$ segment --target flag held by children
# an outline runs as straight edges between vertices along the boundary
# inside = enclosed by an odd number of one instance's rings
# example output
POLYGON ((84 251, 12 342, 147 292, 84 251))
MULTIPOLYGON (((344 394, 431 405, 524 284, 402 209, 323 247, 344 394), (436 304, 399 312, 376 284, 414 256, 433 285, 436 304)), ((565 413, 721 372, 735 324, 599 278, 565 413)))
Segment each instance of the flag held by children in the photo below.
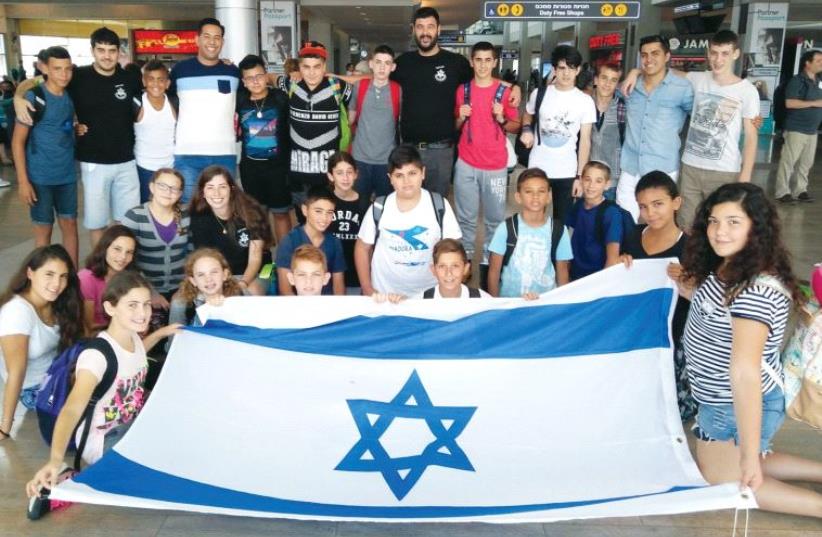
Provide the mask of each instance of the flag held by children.
POLYGON ((650 515, 753 506, 752 495, 742 496, 735 483, 711 488, 701 477, 691 457, 677 409, 670 332, 675 290, 665 275, 665 261, 637 261, 629 271, 620 265, 559 289, 534 302, 473 300, 407 301, 399 305, 377 304, 363 297, 230 298, 223 307, 207 311, 210 321, 177 337, 153 395, 126 437, 99 462, 56 488, 51 497, 71 501, 252 516, 334 520, 535 522, 579 518, 650 515))

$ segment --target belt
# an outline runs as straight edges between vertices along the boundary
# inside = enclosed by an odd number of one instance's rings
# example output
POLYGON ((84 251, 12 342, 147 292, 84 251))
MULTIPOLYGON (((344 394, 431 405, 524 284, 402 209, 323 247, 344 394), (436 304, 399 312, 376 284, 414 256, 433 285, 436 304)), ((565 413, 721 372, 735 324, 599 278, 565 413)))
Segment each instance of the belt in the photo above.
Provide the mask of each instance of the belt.
POLYGON ((431 149, 441 149, 453 147, 454 142, 450 140, 443 140, 445 141, 432 142, 428 143, 424 142, 414 144, 414 147, 420 150, 431 149))

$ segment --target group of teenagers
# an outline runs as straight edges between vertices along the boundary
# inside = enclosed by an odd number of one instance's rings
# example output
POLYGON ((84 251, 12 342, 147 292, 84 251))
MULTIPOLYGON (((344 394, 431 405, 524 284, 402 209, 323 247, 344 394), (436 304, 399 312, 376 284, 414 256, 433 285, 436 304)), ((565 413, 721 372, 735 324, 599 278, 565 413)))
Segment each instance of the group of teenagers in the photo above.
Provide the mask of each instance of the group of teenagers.
MULTIPOLYGON (((118 363, 116 380, 94 407, 92 430, 81 458, 91 464, 125 432, 148 396, 148 350, 172 336, 182 325, 199 323, 198 307, 220 307, 228 296, 363 294, 381 302, 423 299, 507 297, 529 299, 613 265, 645 258, 679 258, 667 270, 680 291, 672 331, 682 421, 694 421, 697 463, 709 483, 735 481, 752 488, 761 508, 822 518, 822 494, 784 481, 822 482, 822 463, 772 452, 772 440, 785 417, 780 351, 790 311, 805 303, 782 239, 779 215, 761 188, 749 183, 753 156, 748 135, 740 154, 739 132, 753 128, 746 86, 736 88, 742 97, 732 106, 695 111, 680 173, 678 133, 702 83, 717 91, 739 84, 731 70, 740 50, 732 32, 720 32, 711 40, 710 74, 684 78, 666 71, 667 43, 657 35, 641 42, 642 71, 629 73, 624 96, 614 94, 622 72, 615 66, 601 67, 596 82, 612 95, 608 103, 586 95, 573 85, 582 59, 573 47, 558 46, 553 55, 555 80, 530 94, 523 117, 518 115, 519 93, 491 76, 498 62, 493 45, 475 44, 469 61, 438 48, 439 18, 433 8, 420 8, 412 21, 418 50, 396 59, 389 47, 378 47, 369 63, 373 76, 349 81, 325 72, 326 51, 320 43, 306 42, 299 52, 297 78, 267 74, 262 59, 248 55, 237 67, 218 60, 224 28, 213 18, 200 23, 199 54, 171 71, 151 62, 143 67, 144 92, 131 111, 143 197, 118 213, 106 205, 116 224, 92 228, 93 249, 81 271, 76 271, 77 241, 51 245, 48 219, 71 220, 68 209, 61 214, 59 188, 41 188, 32 172, 20 195, 31 205, 33 222, 48 228, 0 298, 0 345, 4 388, 0 443, 12 440, 14 420, 29 408, 53 357, 82 337, 96 336, 110 343, 118 363), (207 154, 178 147, 196 137, 209 113, 237 116, 242 151, 237 181, 234 156, 213 145, 207 154), (161 146, 140 147, 141 121, 166 112, 177 121, 172 151, 152 165, 139 159, 161 146), (509 175, 507 133, 520 132, 530 165, 516 178, 517 214, 505 219, 509 175), (442 117, 427 117, 438 106, 448 110, 449 129, 419 140, 420 121, 442 126, 442 117), (482 251, 474 253, 481 207, 485 229, 482 251), (427 86, 456 77, 437 99, 427 86), (479 289, 466 285, 477 258, 479 289), (455 211, 447 198, 453 172, 455 211), (732 144, 718 144, 717 135, 737 137, 732 144), (733 170, 703 169, 703 160, 733 170), (631 122, 654 108, 660 116, 631 122), (712 131, 719 119, 727 120, 721 132, 712 131), (172 81, 176 87, 174 100, 166 93, 172 81), (299 223, 292 230, 292 206, 299 223), (239 80, 246 88, 234 98, 239 80), (667 120, 668 132, 655 132, 667 120)), ((49 462, 35 473, 25 490, 33 499, 73 473, 63 462, 89 400, 105 371, 106 359, 98 349, 80 352, 72 390, 55 425, 49 462)), ((58 110, 55 86, 70 87, 71 67, 61 78, 59 51, 44 65, 46 105, 40 120, 24 125, 29 106, 19 108, 17 130, 33 138, 58 110)), ((122 177, 95 178, 97 164, 81 161, 87 203, 89 186, 98 178, 104 186, 97 194, 123 205, 117 186, 122 177)), ((40 139, 33 152, 25 142, 18 170, 53 150, 40 139)), ((60 123, 63 135, 82 140, 96 128, 81 122, 60 123)))

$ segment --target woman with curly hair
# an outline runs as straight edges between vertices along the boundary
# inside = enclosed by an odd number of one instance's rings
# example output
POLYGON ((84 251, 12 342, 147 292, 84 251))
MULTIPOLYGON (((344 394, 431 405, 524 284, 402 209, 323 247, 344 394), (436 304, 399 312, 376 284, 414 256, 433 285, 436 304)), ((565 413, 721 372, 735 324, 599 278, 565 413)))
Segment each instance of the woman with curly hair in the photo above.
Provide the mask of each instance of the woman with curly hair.
POLYGON ((83 303, 83 318, 87 335, 94 335, 108 325, 108 318, 105 314, 102 302, 102 297, 107 283, 115 274, 132 268, 136 246, 136 238, 133 232, 124 225, 116 224, 106 229, 86 261, 85 268, 78 272, 78 276, 83 303))
POLYGON ((674 265, 669 273, 678 277, 680 293, 692 301, 683 340, 691 389, 699 407, 694 432, 697 438, 696 457, 701 471, 709 483, 740 482, 740 487, 752 489, 761 509, 822 518, 822 494, 787 484, 783 480, 822 481, 822 463, 771 451, 771 440, 784 420, 785 406, 779 352, 791 308, 801 304, 803 297, 791 268, 788 254, 781 237, 781 225, 776 210, 760 187, 747 183, 734 183, 720 186, 700 206, 684 253, 681 274, 674 265))
POLYGON ((271 257, 268 249, 271 242, 271 233, 265 210, 254 200, 239 189, 230 173, 224 166, 212 165, 203 170, 199 178, 197 188, 190 205, 191 223, 191 240, 195 248, 208 247, 218 250, 228 261, 231 271, 244 293, 259 295, 265 294, 265 287, 256 279, 263 264, 269 262, 271 257))
POLYGON ((8 288, 0 298, 0 372, 5 384, 0 425, 0 441, 10 438, 11 429, 20 400, 24 408, 33 409, 39 384, 57 354, 77 341, 83 334, 81 301, 78 280, 74 265, 67 251, 60 245, 50 245, 37 248, 29 255, 11 278, 8 288))

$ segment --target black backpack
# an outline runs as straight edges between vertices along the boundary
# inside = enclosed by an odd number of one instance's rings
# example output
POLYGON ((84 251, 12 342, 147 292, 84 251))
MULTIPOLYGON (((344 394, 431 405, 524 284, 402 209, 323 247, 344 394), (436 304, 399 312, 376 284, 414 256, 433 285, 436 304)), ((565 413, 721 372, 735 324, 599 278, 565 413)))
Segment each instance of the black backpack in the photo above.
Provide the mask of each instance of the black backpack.
MULTIPOLYGON (((433 299, 435 295, 435 286, 424 291, 422 299, 433 299)), ((469 294, 469 298, 481 298, 481 295, 478 289, 472 287, 468 287, 469 294)))
MULTIPOLYGON (((517 214, 507 217, 505 221, 507 234, 506 243, 506 249, 502 263, 502 267, 507 266, 515 250, 518 238, 518 221, 517 214)), ((556 263, 556 252, 565 227, 558 219, 551 217, 552 221, 551 248, 551 259, 552 263, 556 263)))
MULTIPOLYGON (((443 235, 443 223, 445 211, 445 201, 441 194, 432 191, 428 191, 434 208, 438 225, 440 229, 440 239, 443 235)), ((372 210, 372 215, 375 227, 375 232, 374 247, 380 234, 379 222, 383 213, 385 203, 387 196, 379 196, 374 199, 372 210)))
MULTIPOLYGON (((142 93, 132 97, 132 108, 134 121, 136 121, 143 107, 142 97, 142 93)), ((168 94, 167 92, 166 96, 173 111, 175 117, 179 117, 179 97, 175 94, 168 94)))
MULTIPOLYGON (((531 125, 535 139, 534 145, 539 145, 540 141, 539 126, 539 111, 547 90, 547 84, 541 84, 537 91, 535 107, 535 111, 531 125)), ((531 148, 526 148, 522 143, 520 139, 522 132, 521 128, 515 140, 514 148, 518 158, 519 163, 526 167, 528 166, 531 148)))
MULTIPOLYGON (((622 223, 622 233, 620 239, 620 252, 636 226, 636 224, 630 212, 618 205, 613 201, 606 199, 597 207, 595 218, 595 234, 596 240, 600 243, 605 244, 604 215, 608 207, 613 206, 617 208, 619 212, 619 217, 622 223)), ((573 221, 575 221, 584 201, 583 199, 579 199, 572 207, 570 216, 573 221)))

